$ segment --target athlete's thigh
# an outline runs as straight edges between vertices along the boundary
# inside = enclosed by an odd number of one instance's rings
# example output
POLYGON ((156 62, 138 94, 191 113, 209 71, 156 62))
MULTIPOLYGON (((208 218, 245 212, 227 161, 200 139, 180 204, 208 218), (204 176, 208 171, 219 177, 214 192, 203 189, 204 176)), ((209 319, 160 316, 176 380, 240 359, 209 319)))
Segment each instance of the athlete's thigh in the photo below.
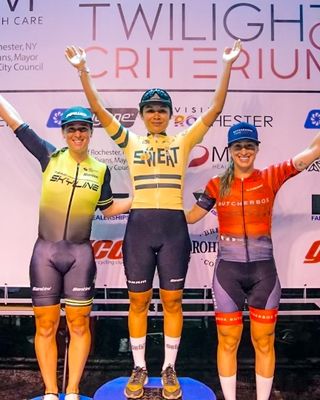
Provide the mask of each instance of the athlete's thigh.
POLYGON ((257 309, 274 309, 278 308, 281 296, 281 288, 275 264, 273 259, 269 260, 255 262, 255 269, 252 273, 254 277, 255 283, 250 290, 247 295, 248 301, 248 305, 257 309))
POLYGON ((163 216, 164 221, 161 242, 161 246, 157 254, 157 265, 160 283, 160 288, 166 290, 178 290, 183 289, 190 259, 191 244, 185 217, 183 212, 169 210, 171 211, 163 216))
POLYGON ((96 274, 96 265, 92 247, 90 241, 78 244, 74 243, 70 243, 68 247, 68 252, 73 255, 74 263, 64 275, 64 293, 66 300, 66 304, 71 305, 78 305, 82 306, 91 304, 94 293, 94 282, 96 274))
POLYGON ((63 279, 62 275, 54 266, 51 260, 52 255, 55 251, 55 243, 39 239, 35 243, 30 263, 30 280, 32 301, 34 306, 51 306, 59 303, 62 295, 63 279))
POLYGON ((156 253, 152 245, 152 233, 150 228, 151 220, 151 210, 135 210, 131 211, 127 225, 122 248, 123 252, 123 260, 128 289, 133 292, 143 292, 151 290, 156 266, 156 253))
POLYGON ((242 311, 245 301, 246 296, 241 283, 243 279, 243 274, 242 263, 217 259, 213 278, 212 293, 215 311, 226 313, 232 313, 238 311, 242 311))

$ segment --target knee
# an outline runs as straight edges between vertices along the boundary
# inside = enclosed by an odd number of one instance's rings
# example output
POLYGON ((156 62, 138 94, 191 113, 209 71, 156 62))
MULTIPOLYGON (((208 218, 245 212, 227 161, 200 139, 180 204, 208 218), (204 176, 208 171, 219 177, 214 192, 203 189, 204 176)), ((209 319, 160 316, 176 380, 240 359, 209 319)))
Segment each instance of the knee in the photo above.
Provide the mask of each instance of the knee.
POLYGON ((130 297, 130 310, 134 312, 135 313, 145 313, 148 311, 150 302, 151 299, 149 297, 145 296, 140 296, 136 294, 130 297))
POLYGON ((162 299, 162 301, 163 307, 165 312, 170 313, 175 313, 180 312, 180 311, 182 307, 182 299, 180 298, 174 298, 170 299, 162 299))
POLYGON ((274 347, 274 335, 265 335, 258 338, 252 338, 253 345, 256 351, 257 351, 262 354, 268 354, 273 351, 274 347))
POLYGON ((232 353, 236 352, 239 345, 240 339, 236 337, 227 335, 224 335, 219 337, 219 346, 222 351, 228 353, 232 353))
POLYGON ((71 337, 72 335, 81 337, 85 335, 89 332, 89 316, 79 316, 75 318, 74 319, 68 320, 68 326, 71 337))
POLYGON ((44 338, 50 338, 55 336, 57 330, 58 322, 58 321, 53 320, 46 318, 39 318, 37 319, 36 328, 36 334, 44 338))

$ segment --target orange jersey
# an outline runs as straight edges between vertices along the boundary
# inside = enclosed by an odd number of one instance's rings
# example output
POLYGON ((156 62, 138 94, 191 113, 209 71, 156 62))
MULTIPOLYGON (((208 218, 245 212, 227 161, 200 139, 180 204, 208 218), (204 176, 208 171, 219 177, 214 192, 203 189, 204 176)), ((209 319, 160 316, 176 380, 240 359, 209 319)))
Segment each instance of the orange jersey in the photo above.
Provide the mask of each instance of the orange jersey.
MULTIPOLYGON (((250 177, 243 179, 235 178, 232 183, 230 193, 222 199, 219 194, 220 182, 220 177, 215 177, 210 180, 206 187, 205 194, 212 202, 211 207, 215 202, 218 216, 220 239, 219 248, 220 256, 224 259, 232 261, 254 261, 273 258, 271 236, 272 210, 276 194, 284 182, 298 173, 291 160, 280 164, 274 165, 262 170, 254 170, 250 177)), ((198 202, 199 206, 208 209, 201 204, 201 197, 198 202)))

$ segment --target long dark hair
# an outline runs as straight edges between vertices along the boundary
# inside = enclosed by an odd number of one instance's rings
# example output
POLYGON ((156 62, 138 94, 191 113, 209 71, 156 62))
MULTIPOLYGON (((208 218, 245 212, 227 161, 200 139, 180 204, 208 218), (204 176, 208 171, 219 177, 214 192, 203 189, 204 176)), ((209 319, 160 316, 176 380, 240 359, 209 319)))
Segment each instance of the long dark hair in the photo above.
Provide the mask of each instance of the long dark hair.
POLYGON ((231 185, 234 179, 234 163, 232 158, 231 158, 225 171, 220 177, 220 185, 219 194, 222 198, 228 195, 230 192, 231 185))

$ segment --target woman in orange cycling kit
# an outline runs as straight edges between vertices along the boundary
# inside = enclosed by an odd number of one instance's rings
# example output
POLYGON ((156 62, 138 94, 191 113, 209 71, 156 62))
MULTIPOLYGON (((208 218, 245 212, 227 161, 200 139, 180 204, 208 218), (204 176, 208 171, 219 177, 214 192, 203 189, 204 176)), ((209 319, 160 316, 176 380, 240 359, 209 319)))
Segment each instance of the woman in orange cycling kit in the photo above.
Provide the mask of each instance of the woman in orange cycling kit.
POLYGON ((129 332, 135 367, 125 389, 125 395, 129 398, 139 398, 143 396, 143 387, 148 378, 145 359, 145 349, 147 326, 147 316, 150 302, 152 298, 152 284, 155 268, 158 269, 160 281, 160 295, 164 312, 165 358, 162 368, 163 397, 167 399, 176 399, 181 397, 181 389, 174 369, 183 323, 181 301, 190 252, 190 241, 183 209, 182 199, 184 176, 189 154, 193 147, 201 141, 222 110, 226 96, 232 64, 237 59, 241 49, 241 42, 237 41, 232 49, 226 49, 223 54, 224 68, 220 82, 216 90, 212 104, 192 126, 175 136, 168 136, 166 132, 173 110, 171 99, 166 91, 158 88, 149 90, 144 93, 139 104, 140 114, 148 134, 140 136, 123 127, 115 117, 106 110, 92 83, 83 50, 75 47, 67 48, 66 55, 71 64, 78 69, 83 87, 91 107, 108 134, 123 151, 127 159, 133 186, 133 201, 125 235, 123 249, 125 270, 130 299, 129 320, 129 332))
POLYGON ((205 191, 191 210, 186 213, 187 223, 195 223, 207 214, 214 205, 216 206, 219 226, 219 248, 213 280, 213 298, 218 334, 218 368, 221 385, 226 400, 236 400, 236 391, 237 351, 240 341, 243 327, 242 322, 242 311, 246 299, 249 307, 251 327, 251 335, 256 357, 255 363, 257 396, 257 400, 268 400, 271 390, 275 366, 274 335, 277 313, 281 295, 281 289, 274 261, 271 237, 272 208, 276 194, 284 182, 304 169, 320 156, 320 134, 318 134, 309 147, 288 161, 260 170, 254 169, 254 162, 259 149, 258 133, 255 126, 245 123, 239 123, 230 128, 228 134, 228 144, 231 160, 227 169, 222 176, 212 178, 207 184, 205 191))

